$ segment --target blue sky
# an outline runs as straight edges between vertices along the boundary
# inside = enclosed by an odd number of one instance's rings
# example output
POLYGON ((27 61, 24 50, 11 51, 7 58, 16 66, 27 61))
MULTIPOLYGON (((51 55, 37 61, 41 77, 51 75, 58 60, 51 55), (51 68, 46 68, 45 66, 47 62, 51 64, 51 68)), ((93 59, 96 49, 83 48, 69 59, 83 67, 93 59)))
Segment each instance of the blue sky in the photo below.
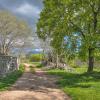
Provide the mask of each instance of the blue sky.
POLYGON ((36 24, 39 17, 39 15, 43 7, 42 0, 0 0, 0 9, 4 9, 9 11, 13 13, 20 18, 26 21, 27 23, 28 21, 28 24, 34 28, 36 27, 36 24))

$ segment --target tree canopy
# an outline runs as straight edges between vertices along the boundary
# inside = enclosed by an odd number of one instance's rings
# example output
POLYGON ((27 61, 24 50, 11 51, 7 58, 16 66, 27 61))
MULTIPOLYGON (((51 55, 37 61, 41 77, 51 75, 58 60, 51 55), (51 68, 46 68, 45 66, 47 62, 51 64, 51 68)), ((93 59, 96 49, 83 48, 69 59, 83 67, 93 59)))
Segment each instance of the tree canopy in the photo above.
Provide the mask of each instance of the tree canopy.
POLYGON ((64 37, 68 37, 66 45, 64 45, 67 51, 71 51, 68 53, 72 54, 71 53, 77 54, 76 53, 83 58, 84 57, 89 59, 89 65, 88 70, 89 72, 93 70, 94 59, 95 55, 98 50, 100 46, 100 8, 100 0, 44 0, 44 8, 41 13, 39 21, 37 25, 37 32, 39 37, 43 39, 44 39, 49 36, 51 38, 52 38, 51 44, 56 50, 61 51, 62 47, 62 44, 64 40, 64 37), (70 43, 70 47, 69 45, 70 43))

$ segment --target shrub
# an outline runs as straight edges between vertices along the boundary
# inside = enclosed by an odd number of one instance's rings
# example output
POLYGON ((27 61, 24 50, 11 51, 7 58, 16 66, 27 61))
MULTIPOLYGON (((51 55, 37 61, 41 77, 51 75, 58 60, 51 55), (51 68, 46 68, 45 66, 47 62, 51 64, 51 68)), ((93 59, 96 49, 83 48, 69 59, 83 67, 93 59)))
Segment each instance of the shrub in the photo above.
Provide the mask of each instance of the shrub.
POLYGON ((22 64, 20 64, 19 69, 19 71, 24 72, 25 70, 25 66, 22 64))
POLYGON ((35 67, 40 68, 44 67, 43 66, 42 64, 39 64, 35 67))
POLYGON ((73 68, 79 68, 81 66, 75 65, 70 66, 73 68))
POLYGON ((42 54, 32 54, 29 58, 30 61, 33 62, 38 62, 42 60, 43 56, 42 54))

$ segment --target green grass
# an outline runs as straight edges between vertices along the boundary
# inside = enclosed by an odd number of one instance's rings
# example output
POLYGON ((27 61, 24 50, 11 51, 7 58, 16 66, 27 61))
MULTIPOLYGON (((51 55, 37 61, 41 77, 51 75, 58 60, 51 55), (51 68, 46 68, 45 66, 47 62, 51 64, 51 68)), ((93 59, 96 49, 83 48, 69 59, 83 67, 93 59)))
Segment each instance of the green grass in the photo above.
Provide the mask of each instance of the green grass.
POLYGON ((40 63, 42 62, 29 62, 29 63, 34 65, 38 68, 42 68, 44 66, 40 63))
POLYGON ((32 64, 37 65, 41 63, 42 62, 29 62, 29 64, 32 64))
POLYGON ((22 65, 20 65, 19 70, 17 70, 9 74, 5 77, 1 77, 0 80, 0 91, 2 91, 6 90, 13 84, 14 84, 17 79, 21 76, 24 71, 24 66, 22 65))
POLYGON ((61 78, 58 82, 59 85, 64 91, 66 93, 73 99, 71 100, 100 100, 100 73, 99 71, 95 71, 95 72, 88 74, 90 73, 84 73, 86 70, 86 68, 77 68, 75 72, 71 73, 61 70, 49 70, 48 72, 49 74, 61 76, 61 78))

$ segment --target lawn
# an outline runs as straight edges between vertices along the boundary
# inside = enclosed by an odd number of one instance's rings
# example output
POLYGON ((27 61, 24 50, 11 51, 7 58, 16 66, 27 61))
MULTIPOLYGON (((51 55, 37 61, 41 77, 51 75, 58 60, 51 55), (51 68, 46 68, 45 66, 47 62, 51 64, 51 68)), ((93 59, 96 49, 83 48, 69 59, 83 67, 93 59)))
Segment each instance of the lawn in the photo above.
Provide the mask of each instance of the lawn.
POLYGON ((5 77, 1 77, 0 80, 0 91, 3 91, 8 89, 11 85, 15 83, 17 79, 21 76, 24 71, 24 66, 22 65, 18 68, 20 69, 9 74, 5 77))
POLYGON ((66 93, 73 99, 71 100, 100 100, 100 74, 99 70, 94 72, 90 74, 89 73, 85 73, 86 69, 87 68, 78 68, 72 73, 61 70, 49 70, 48 73, 50 74, 57 75, 61 76, 61 78, 58 82, 58 84, 64 91, 66 93))

